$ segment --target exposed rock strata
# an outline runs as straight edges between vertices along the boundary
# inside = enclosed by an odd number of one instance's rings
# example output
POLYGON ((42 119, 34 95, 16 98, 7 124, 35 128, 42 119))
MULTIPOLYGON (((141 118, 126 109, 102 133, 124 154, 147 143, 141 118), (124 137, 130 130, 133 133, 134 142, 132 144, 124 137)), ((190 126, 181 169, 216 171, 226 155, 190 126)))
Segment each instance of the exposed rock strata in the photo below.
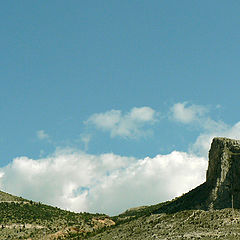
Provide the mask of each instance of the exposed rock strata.
POLYGON ((206 183, 212 186, 212 192, 209 197, 209 202, 213 208, 228 208, 233 206, 235 208, 240 208, 240 141, 224 138, 214 138, 209 153, 209 164, 206 179, 206 183))
POLYGON ((209 163, 206 178, 206 182, 197 187, 181 197, 173 201, 168 202, 159 208, 156 212, 176 212, 181 210, 194 209, 211 210, 211 209, 236 208, 240 208, 240 141, 226 138, 214 138, 212 142, 210 151, 209 152, 209 163))

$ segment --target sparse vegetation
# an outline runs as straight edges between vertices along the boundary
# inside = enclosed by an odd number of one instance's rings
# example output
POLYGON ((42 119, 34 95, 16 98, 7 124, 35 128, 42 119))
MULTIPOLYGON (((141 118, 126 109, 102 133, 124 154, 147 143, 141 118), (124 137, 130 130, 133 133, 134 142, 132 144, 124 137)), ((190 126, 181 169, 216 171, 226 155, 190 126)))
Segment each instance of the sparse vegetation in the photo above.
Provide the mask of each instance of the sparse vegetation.
POLYGON ((169 214, 164 213, 138 217, 133 220, 120 224, 108 231, 103 232, 88 239, 94 240, 98 240, 102 239, 106 240, 115 239, 139 239, 137 240, 146 239, 156 239, 177 240, 198 239, 207 240, 218 239, 233 240, 240 239, 240 210, 235 210, 233 214, 232 209, 223 209, 221 210, 206 211, 200 210, 187 210, 169 214))
POLYGON ((0 239, 41 239, 44 237, 44 239, 84 239, 90 233, 107 225, 102 221, 109 218, 106 215, 102 214, 78 213, 62 210, 56 207, 52 207, 47 205, 26 200, 22 198, 15 197, 6 193, 0 192, 0 239))

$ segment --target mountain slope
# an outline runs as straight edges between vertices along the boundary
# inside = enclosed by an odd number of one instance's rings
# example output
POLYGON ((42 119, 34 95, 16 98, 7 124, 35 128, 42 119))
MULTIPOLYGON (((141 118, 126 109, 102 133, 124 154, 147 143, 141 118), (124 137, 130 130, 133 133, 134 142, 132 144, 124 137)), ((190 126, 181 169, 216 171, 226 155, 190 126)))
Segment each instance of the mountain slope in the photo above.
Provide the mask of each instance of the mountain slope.
POLYGON ((6 193, 2 191, 0 191, 0 202, 7 201, 21 201, 24 200, 20 197, 17 197, 10 194, 6 193))
POLYGON ((85 239, 88 234, 99 229, 115 224, 109 217, 103 214, 78 213, 62 210, 58 208, 35 202, 26 200, 0 191, 0 239, 4 240, 9 239, 42 239, 44 236, 44 239, 77 239, 85 239))
POLYGON ((103 214, 75 213, 63 210, 17 197, 11 195, 0 191, 0 239, 52 239, 90 239, 94 240, 99 239, 167 239, 171 240, 180 239, 224 239, 228 240, 235 239, 240 239, 240 147, 240 141, 224 138, 214 138, 209 153, 209 164, 207 173, 206 182, 192 190, 182 196, 166 202, 150 206, 146 206, 130 209, 119 215, 111 218, 103 214))
POLYGON ((142 216, 131 221, 118 225, 95 236, 89 238, 89 240, 98 240, 102 239, 107 240, 117 239, 126 240, 149 240, 147 239, 176 240, 198 239, 207 240, 217 239, 226 240, 235 240, 240 239, 240 211, 238 210, 232 211, 232 209, 223 209, 221 210, 204 211, 202 210, 187 210, 169 214, 164 213, 160 214, 153 214, 149 216, 142 216))

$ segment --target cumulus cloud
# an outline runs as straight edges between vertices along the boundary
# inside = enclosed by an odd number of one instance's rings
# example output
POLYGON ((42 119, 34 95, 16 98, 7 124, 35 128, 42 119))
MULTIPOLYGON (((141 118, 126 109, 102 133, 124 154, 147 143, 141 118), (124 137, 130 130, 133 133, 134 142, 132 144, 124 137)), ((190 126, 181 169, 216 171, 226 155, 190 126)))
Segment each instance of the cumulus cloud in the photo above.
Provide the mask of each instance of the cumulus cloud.
POLYGON ((125 169, 114 173, 107 177, 104 177, 102 182, 92 189, 92 199, 90 195, 90 207, 95 211, 100 208, 103 212, 109 212, 109 209, 113 210, 117 208, 119 213, 131 207, 157 203, 174 198, 191 189, 201 183, 205 180, 205 171, 207 167, 207 161, 203 158, 199 158, 193 155, 189 155, 187 153, 175 151, 167 155, 158 155, 153 158, 140 159, 130 165, 125 169))
POLYGON ((193 105, 195 104, 189 105, 188 106, 187 102, 184 102, 182 103, 177 103, 172 106, 171 111, 172 116, 174 120, 178 121, 185 124, 193 122, 198 120, 207 112, 207 108, 203 106, 199 105, 193 105))
POLYGON ((43 130, 39 130, 38 132, 37 130, 37 134, 36 132, 38 139, 42 140, 46 139, 49 140, 49 135, 43 130))
POLYGON ((149 107, 140 107, 142 108, 133 107, 129 113, 124 114, 119 110, 111 110, 104 113, 100 113, 94 114, 84 123, 88 124, 92 124, 101 130, 105 131, 109 131, 112 137, 120 136, 121 137, 135 138, 146 133, 144 127, 148 124, 153 124, 156 120, 156 115, 157 115, 156 111, 149 107))
POLYGON ((131 207, 146 204, 151 204, 171 199, 189 190, 204 181, 206 165, 207 161, 203 158, 181 152, 173 152, 167 155, 158 155, 153 158, 138 159, 111 154, 91 155, 81 152, 69 150, 59 150, 49 157, 35 160, 27 157, 20 157, 15 159, 8 165, 0 170, 1 174, 0 182, 2 190, 31 199, 74 211, 79 211, 102 212, 110 214, 117 214, 131 207))

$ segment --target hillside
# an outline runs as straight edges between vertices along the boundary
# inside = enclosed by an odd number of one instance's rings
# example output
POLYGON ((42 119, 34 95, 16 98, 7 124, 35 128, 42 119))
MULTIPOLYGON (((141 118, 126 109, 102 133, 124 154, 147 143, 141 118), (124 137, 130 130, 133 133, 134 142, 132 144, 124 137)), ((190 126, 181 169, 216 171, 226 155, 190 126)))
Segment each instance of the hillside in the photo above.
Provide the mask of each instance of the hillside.
POLYGON ((130 221, 121 224, 97 235, 88 239, 97 240, 103 239, 106 240, 118 239, 127 240, 157 239, 166 240, 180 240, 194 239, 211 240, 215 239, 234 240, 240 239, 240 211, 235 209, 234 213, 231 209, 224 209, 220 210, 205 211, 201 210, 187 210, 169 214, 164 213, 160 214, 153 214, 149 216, 142 216, 130 221))
POLYGON ((6 193, 2 191, 0 191, 0 202, 2 202, 7 201, 5 202, 12 201, 21 201, 24 200, 20 197, 17 197, 10 194, 6 193))
POLYGON ((240 141, 223 138, 214 138, 209 153, 209 164, 206 178, 206 182, 185 194, 170 201, 165 202, 150 206, 144 206, 130 209, 117 216, 109 217, 103 214, 75 213, 16 197, 0 191, 0 239, 29 239, 27 240, 44 239, 50 240, 57 239, 90 239, 94 240, 101 239, 163 239, 167 240, 184 239, 201 239, 205 240, 216 239, 240 239, 240 169, 240 141))
POLYGON ((44 236, 44 239, 85 239, 88 234, 98 229, 114 224, 114 222, 107 216, 103 214, 78 213, 62 210, 58 208, 35 202, 26 200, 22 198, 16 197, 0 191, 0 239, 4 240, 9 239, 42 239, 44 236))

